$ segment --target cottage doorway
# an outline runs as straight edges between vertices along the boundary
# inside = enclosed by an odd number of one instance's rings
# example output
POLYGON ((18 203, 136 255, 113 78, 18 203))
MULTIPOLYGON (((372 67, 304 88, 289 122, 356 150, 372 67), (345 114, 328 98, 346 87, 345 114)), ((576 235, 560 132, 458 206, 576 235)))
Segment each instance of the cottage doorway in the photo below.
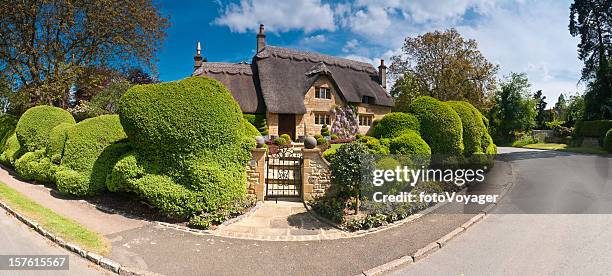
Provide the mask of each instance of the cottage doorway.
POLYGON ((279 123, 278 128, 278 132, 279 136, 283 134, 287 134, 290 135, 291 139, 295 140, 296 138, 295 134, 296 132, 296 119, 295 114, 279 114, 278 117, 279 123))

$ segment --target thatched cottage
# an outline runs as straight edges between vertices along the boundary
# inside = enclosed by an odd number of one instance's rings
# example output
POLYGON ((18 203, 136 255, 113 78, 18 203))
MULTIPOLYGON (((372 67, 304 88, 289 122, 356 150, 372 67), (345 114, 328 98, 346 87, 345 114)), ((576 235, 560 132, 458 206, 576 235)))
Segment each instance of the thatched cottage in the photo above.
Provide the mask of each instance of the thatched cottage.
POLYGON ((373 120, 380 119, 392 109, 393 101, 386 91, 386 67, 382 59, 377 71, 371 64, 315 53, 266 45, 263 25, 261 25, 257 37, 257 51, 251 63, 208 62, 201 54, 201 50, 198 42, 193 75, 211 77, 223 83, 231 92, 244 113, 266 114, 270 137, 288 133, 293 139, 299 139, 305 136, 319 133, 323 124, 331 126, 334 120, 331 110, 337 106, 353 105, 358 113, 359 132, 365 134, 372 125, 373 120))

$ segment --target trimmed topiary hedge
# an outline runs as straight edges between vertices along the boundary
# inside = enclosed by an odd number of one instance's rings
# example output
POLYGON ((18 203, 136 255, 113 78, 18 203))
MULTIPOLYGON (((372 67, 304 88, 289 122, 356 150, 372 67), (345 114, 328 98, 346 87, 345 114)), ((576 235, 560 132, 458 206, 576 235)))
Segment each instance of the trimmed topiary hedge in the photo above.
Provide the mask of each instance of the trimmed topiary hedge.
POLYGON ((244 130, 247 136, 250 137, 254 137, 261 136, 261 134, 257 129, 256 127, 252 125, 249 121, 245 120, 243 122, 245 130, 244 128, 244 130))
POLYGON ((433 154, 440 154, 459 155, 463 154, 464 149, 463 140, 463 132, 461 119, 457 113, 447 104, 431 97, 423 96, 418 98, 410 105, 409 110, 413 114, 419 119, 421 136, 430 147, 433 154))
POLYGON ((44 150, 37 150, 34 152, 28 152, 15 161, 14 165, 17 172, 21 177, 27 180, 32 180, 40 182, 53 182, 55 173, 57 169, 57 165, 53 164, 50 159, 45 156, 44 150))
POLYGON ((601 147, 604 145, 604 139, 606 134, 608 130, 612 128, 612 120, 595 120, 593 121, 580 121, 576 122, 574 132, 574 137, 572 138, 579 139, 585 137, 597 138, 601 147))
POLYGON ((46 150, 46 154, 50 159, 53 163, 60 164, 62 157, 63 157, 65 144, 66 143, 68 130, 76 124, 65 123, 61 123, 52 129, 50 133, 49 138, 48 144, 46 150))
POLYGON ((376 138, 392 138, 397 136, 406 130, 413 130, 418 133, 420 131, 420 127, 418 118, 411 114, 407 113, 398 112, 394 112, 386 115, 374 126, 372 128, 372 136, 376 138))
POLYGON ((369 153, 374 154, 389 154, 389 150, 387 146, 383 145, 380 141, 380 140, 373 137, 367 136, 361 136, 357 141, 362 144, 366 147, 369 153))
POLYGON ((27 152, 20 144, 15 133, 13 133, 7 140, 7 141, 3 148, 2 154, 0 154, 0 163, 1 163, 7 166, 13 166, 15 161, 20 158, 23 154, 27 152))
POLYGON ((19 119, 14 116, 6 114, 0 116, 0 148, 2 148, 6 143, 9 137, 14 134, 14 133, 18 120, 19 119))
POLYGON ((463 133, 464 155, 470 155, 476 153, 484 153, 486 149, 483 144, 484 135, 488 132, 482 115, 474 106, 467 102, 459 101, 450 101, 446 103, 459 115, 462 125, 463 133))
POLYGON ((243 116, 246 120, 254 126, 261 134, 262 135, 268 135, 268 127, 267 123, 266 114, 248 114, 247 113, 243 114, 243 116))
POLYGON ((63 193, 80 196, 87 196, 96 194, 105 189, 106 176, 110 173, 115 161, 126 151, 120 151, 116 154, 111 154, 110 160, 100 160, 107 147, 117 142, 127 138, 117 115, 105 115, 97 117, 91 118, 82 121, 68 129, 66 139, 63 156, 61 160, 61 166, 59 170, 64 172, 56 178, 58 190, 63 193), (68 170, 75 171, 68 173, 64 171, 68 170), (101 165, 101 163, 111 163, 101 165))
POLYGON ((607 131, 607 132, 604 139, 604 149, 608 151, 610 153, 612 153, 612 128, 607 131))
POLYGON ((68 123, 75 124, 76 122, 70 113, 60 108, 42 105, 30 108, 22 115, 17 124, 15 131, 20 144, 28 151, 32 152, 36 150, 44 149, 48 144, 49 134, 54 127, 62 123, 68 123))
POLYGON ((224 86, 216 80, 204 77, 192 77, 176 82, 134 86, 123 95, 118 104, 118 112, 132 148, 132 152, 125 155, 114 166, 106 184, 110 191, 125 191, 137 194, 170 216, 189 218, 204 212, 213 211, 234 201, 241 200, 246 194, 246 177, 245 166, 250 158, 250 150, 255 147, 255 139, 248 134, 244 125, 245 121, 238 105, 224 86))
POLYGON ((427 143, 421 138, 417 132, 410 130, 406 130, 396 137, 390 140, 389 145, 389 152, 392 154, 406 154, 429 155, 431 154, 431 150, 427 143))

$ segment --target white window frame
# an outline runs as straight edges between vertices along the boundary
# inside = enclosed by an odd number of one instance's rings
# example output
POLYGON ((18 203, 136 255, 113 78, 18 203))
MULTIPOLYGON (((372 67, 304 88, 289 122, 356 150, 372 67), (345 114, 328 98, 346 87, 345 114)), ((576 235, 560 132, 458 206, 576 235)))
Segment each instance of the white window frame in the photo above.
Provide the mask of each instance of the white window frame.
POLYGON ((372 126, 373 118, 374 116, 371 114, 359 114, 359 126, 368 127, 372 126), (368 124, 364 124, 364 122, 366 123, 368 124))
POLYGON ((318 126, 327 125, 329 126, 331 123, 331 116, 329 113, 321 112, 314 112, 314 124, 318 126), (322 119, 322 124, 321 122, 322 119))
POLYGON ((328 87, 316 87, 315 90, 315 98, 318 99, 327 100, 331 100, 331 89, 328 87), (324 91, 323 92, 323 93, 320 92, 324 91), (323 96, 325 97, 322 97, 323 96))

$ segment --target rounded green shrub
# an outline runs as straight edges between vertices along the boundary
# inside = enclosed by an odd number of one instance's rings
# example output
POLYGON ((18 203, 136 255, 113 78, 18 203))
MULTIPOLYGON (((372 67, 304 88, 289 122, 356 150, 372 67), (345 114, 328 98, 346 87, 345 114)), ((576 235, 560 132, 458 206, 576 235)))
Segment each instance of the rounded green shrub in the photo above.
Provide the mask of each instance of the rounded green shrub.
POLYGON ((611 127, 606 133, 604 140, 604 150, 605 148, 608 152, 612 153, 612 129, 611 127))
POLYGON ((249 137, 254 137, 261 136, 261 134, 257 128, 248 121, 246 120, 244 120, 243 125, 244 123, 244 128, 245 134, 249 137))
POLYGON ((54 127, 62 123, 68 123, 75 124, 76 122, 70 113, 60 108, 42 105, 30 108, 22 115, 17 124, 15 131, 20 144, 28 151, 32 152, 39 149, 44 149, 48 144, 49 134, 54 127))
POLYGON ((414 115, 407 113, 397 112, 393 112, 386 115, 373 127, 372 132, 372 136, 378 138, 392 138, 397 136, 401 133, 406 130, 413 130, 419 133, 419 120, 414 115))
POLYGON ((463 133, 461 120, 458 114, 448 105, 434 98, 426 96, 418 97, 410 106, 408 110, 419 119, 420 127, 420 134, 425 142, 430 146, 432 154, 462 155, 464 150, 463 141, 463 133))
POLYGON ((367 148, 369 153, 374 154, 389 154, 389 150, 387 146, 383 145, 380 141, 380 140, 370 136, 363 136, 357 140, 358 142, 362 144, 367 148))
POLYGON ((289 134, 284 134, 280 135, 280 138, 285 139, 283 140, 287 141, 287 143, 291 143, 292 139, 289 134))
POLYGON ((49 138, 48 144, 46 150, 46 154, 50 159, 54 163, 59 164, 63 156, 65 144, 66 143, 68 130, 74 126, 74 124, 66 123, 61 123, 52 129, 50 133, 49 138))
POLYGON ((13 133, 7 140, 7 141, 0 156, 0 163, 9 166, 13 166, 15 161, 21 157, 26 151, 20 144, 15 133, 13 133))
POLYGON ((482 153, 487 149, 482 146, 483 137, 487 132, 486 126, 484 122, 482 114, 472 105, 470 103, 462 101, 450 101, 446 102, 459 116, 461 120, 463 131, 464 155, 470 155, 476 153, 482 153))
POLYGON ((427 155, 431 155, 431 150, 427 143, 418 135, 415 131, 407 130, 397 137, 390 140, 389 147, 389 152, 392 154, 427 155))
POLYGON ((0 116, 0 148, 4 147, 5 144, 9 137, 14 133, 18 119, 14 116, 7 114, 5 114, 0 116))
POLYGON ((86 119, 68 129, 63 156, 61 163, 62 170, 72 170, 80 173, 80 177, 75 177, 73 173, 67 174, 69 178, 58 178, 57 181, 58 190, 63 193, 80 196, 85 196, 97 194, 105 189, 106 174, 109 174, 114 164, 112 160, 116 160, 126 151, 112 154, 115 158, 107 157, 111 160, 100 160, 103 154, 110 145, 127 138, 117 115, 104 115, 102 116, 86 119), (69 182, 64 182, 65 179, 69 179, 69 182))
POLYGON ((42 150, 38 150, 34 152, 28 152, 15 161, 15 168, 18 174, 23 178, 27 180, 32 180, 40 182, 52 182, 54 179, 54 174, 57 169, 57 165, 53 164, 50 159, 45 156, 45 152, 42 150))
POLYGON ((225 87, 217 81, 206 77, 193 77, 175 82, 134 86, 123 95, 118 104, 118 112, 132 148, 131 152, 123 156, 114 166, 111 173, 107 178, 106 185, 110 191, 128 191, 138 195, 168 215, 187 218, 219 208, 244 197, 246 193, 246 176, 245 167, 251 156, 250 151, 255 145, 255 139, 246 133, 243 116, 238 105, 225 87))
POLYGON ((323 153, 323 158, 329 162, 332 162, 336 153, 336 149, 329 149, 324 152, 323 153))

